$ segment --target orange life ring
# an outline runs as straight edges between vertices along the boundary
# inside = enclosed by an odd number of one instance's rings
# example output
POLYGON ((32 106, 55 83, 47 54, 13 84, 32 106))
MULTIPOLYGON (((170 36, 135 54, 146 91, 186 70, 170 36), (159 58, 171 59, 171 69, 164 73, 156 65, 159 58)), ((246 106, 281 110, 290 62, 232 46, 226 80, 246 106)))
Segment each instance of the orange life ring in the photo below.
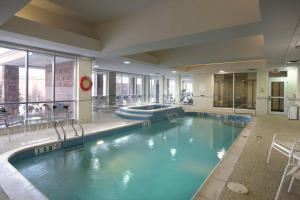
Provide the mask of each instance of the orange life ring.
POLYGON ((81 76, 80 83, 80 88, 84 91, 88 91, 92 88, 93 84, 91 79, 89 79, 91 78, 87 76, 83 76, 82 78, 81 76))

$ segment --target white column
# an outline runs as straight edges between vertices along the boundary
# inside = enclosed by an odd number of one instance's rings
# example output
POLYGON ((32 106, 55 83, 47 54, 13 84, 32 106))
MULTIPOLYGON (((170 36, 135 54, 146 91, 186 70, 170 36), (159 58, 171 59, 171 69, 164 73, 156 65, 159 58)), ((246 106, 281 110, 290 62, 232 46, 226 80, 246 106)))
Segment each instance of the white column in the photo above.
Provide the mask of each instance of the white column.
POLYGON ((144 76, 144 85, 143 83, 144 89, 144 93, 143 91, 144 96, 144 100, 147 104, 149 102, 150 96, 150 77, 151 76, 148 75, 144 76))
POLYGON ((164 103, 164 89, 165 77, 166 76, 162 75, 159 77, 159 103, 162 104, 164 103))
POLYGON ((92 121, 91 104, 92 90, 87 91, 83 91, 80 87, 80 78, 84 76, 89 76, 91 79, 92 73, 92 60, 89 58, 83 57, 79 57, 81 58, 77 58, 77 82, 76 86, 77 90, 77 119, 82 123, 89 123, 92 121))
POLYGON ((269 102, 268 103, 269 90, 269 86, 268 88, 269 82, 269 72, 268 68, 262 68, 264 69, 259 69, 257 72, 257 92, 256 107, 257 115, 263 115, 268 114, 268 108, 269 102))
POLYGON ((180 103, 181 87, 181 75, 179 74, 180 75, 176 75, 175 80, 175 103, 178 104, 180 103))

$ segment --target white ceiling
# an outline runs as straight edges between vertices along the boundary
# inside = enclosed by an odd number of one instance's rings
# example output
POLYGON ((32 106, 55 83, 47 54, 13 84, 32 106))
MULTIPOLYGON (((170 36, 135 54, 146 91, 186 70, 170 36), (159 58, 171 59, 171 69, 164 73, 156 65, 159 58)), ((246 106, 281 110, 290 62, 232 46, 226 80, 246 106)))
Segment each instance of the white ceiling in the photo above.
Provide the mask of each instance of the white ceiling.
MULTIPOLYGON (((163 1, 161 0, 63 0, 65 1, 59 0, 49 0, 49 1, 69 10, 72 11, 87 21, 96 24, 105 21, 114 19, 130 13, 143 8, 152 4, 158 1, 163 1)), ((43 0, 38 0, 41 1, 43 0)))
POLYGON ((218 69, 223 65, 229 69, 232 61, 239 63, 231 68, 237 70, 240 61, 247 61, 266 60, 265 67, 279 67, 285 65, 287 60, 300 60, 300 49, 295 47, 299 45, 300 31, 299 18, 300 0, 227 0, 226 2, 217 0, 88 0, 32 0, 31 4, 39 8, 49 11, 48 16, 52 13, 57 17, 42 21, 30 19, 32 17, 39 17, 39 14, 26 18, 18 17, 13 17, 6 23, 0 27, 0 40, 7 41, 81 55, 95 58, 95 64, 106 69, 113 69, 119 71, 127 70, 140 73, 169 72, 179 67, 193 65, 204 71, 208 71, 207 67, 218 69), (80 35, 81 30, 72 33, 73 29, 64 25, 73 20, 63 20, 64 16, 85 21, 92 24, 88 25, 100 36, 80 35), (124 56, 132 61, 131 66, 124 66, 122 62, 124 56), (211 63, 221 63, 217 65, 206 65, 211 63))

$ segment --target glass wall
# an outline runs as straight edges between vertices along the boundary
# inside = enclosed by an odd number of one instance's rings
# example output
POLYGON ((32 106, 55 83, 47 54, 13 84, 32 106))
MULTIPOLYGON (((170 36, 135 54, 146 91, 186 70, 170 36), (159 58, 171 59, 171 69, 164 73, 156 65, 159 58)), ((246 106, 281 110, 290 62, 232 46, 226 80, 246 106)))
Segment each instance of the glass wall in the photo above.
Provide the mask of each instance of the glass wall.
POLYGON ((107 72, 93 71, 92 74, 92 79, 94 84, 93 85, 92 92, 92 96, 107 96, 107 72))
POLYGON ((182 93, 183 91, 187 93, 191 93, 192 95, 193 91, 193 87, 192 78, 190 77, 186 78, 188 77, 184 77, 183 79, 182 77, 181 83, 181 87, 182 93))
POLYGON ((5 48, 0 48, 0 86, 1 90, 0 95, 0 101, 1 105, 5 105, 7 112, 12 115, 25 114, 26 92, 26 70, 25 66, 26 60, 26 52, 24 51, 17 50, 5 48))
POLYGON ((132 74, 118 73, 116 76, 116 95, 119 96, 127 96, 131 98, 134 96, 138 96, 138 95, 142 96, 143 94, 143 77, 139 75, 132 74))
POLYGON ((234 91, 235 95, 234 96, 234 100, 235 108, 251 109, 255 109, 256 105, 256 73, 238 73, 240 74, 235 74, 235 87, 234 91))
POLYGON ((69 105, 69 113, 72 118, 74 114, 75 92, 75 59, 71 58, 54 56, 37 52, 29 52, 0 47, 0 98, 0 105, 5 107, 9 114, 26 116, 30 115, 41 114, 52 109, 52 105, 57 104, 69 105), (26 57, 28 61, 26 65, 26 57))
POLYGON ((164 101, 167 103, 174 103, 175 101, 175 77, 166 77, 165 80, 164 97, 164 101))
POLYGON ((216 74, 214 77, 214 106, 217 107, 233 107, 233 74, 216 74))
POLYGON ((214 74, 214 106, 217 107, 233 108, 248 109, 256 109, 256 73, 240 73, 236 74, 214 74))

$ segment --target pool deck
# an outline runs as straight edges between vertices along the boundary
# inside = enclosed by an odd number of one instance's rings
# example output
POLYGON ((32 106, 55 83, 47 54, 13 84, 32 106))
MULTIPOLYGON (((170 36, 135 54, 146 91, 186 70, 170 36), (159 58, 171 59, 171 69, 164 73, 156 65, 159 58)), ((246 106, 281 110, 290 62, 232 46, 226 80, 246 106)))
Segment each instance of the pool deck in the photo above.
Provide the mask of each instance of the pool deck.
MULTIPOLYGON (((268 115, 266 116, 257 116, 243 131, 232 147, 230 148, 229 152, 215 169, 195 196, 194 199, 205 200, 262 200, 274 199, 279 185, 284 168, 287 162, 287 158, 278 152, 273 151, 270 164, 266 164, 266 160, 273 135, 276 133, 284 133, 293 134, 299 137, 300 121, 288 120, 286 116, 268 115), (243 195, 234 193, 227 189, 226 182, 231 181, 242 183, 249 189, 249 193, 243 195)), ((44 131, 35 132, 37 131, 30 132, 26 135, 22 133, 12 135, 12 141, 8 142, 7 136, 0 136, 0 154, 15 149, 47 142, 56 141, 57 137, 53 129, 47 133, 44 131)), ((114 127, 126 126, 137 123, 136 121, 122 119, 115 117, 114 113, 103 113, 94 113, 96 119, 93 123, 83 125, 87 133, 96 131, 105 130, 114 127)), ((287 178, 281 193, 281 200, 287 199, 289 200, 300 199, 300 191, 298 190, 300 183, 296 181, 290 194, 286 191, 290 180, 287 178)), ((6 200, 7 196, 2 192, 0 187, 0 200, 6 200)), ((25 198, 15 196, 13 199, 23 199, 25 198)), ((28 190, 33 190, 30 186, 25 188, 28 190)), ((69 130, 68 136, 74 135, 69 130)), ((19 186, 12 185, 13 189, 19 186)), ((0 179, 4 178, 0 174, 0 179)))
MULTIPOLYGON (((263 116, 259 116, 252 121, 242 132, 240 136, 230 149, 227 154, 216 169, 203 185, 193 199, 202 200, 274 200, 282 175, 288 160, 286 156, 283 155, 275 150, 272 152, 270 164, 267 164, 266 161, 274 133, 294 135, 299 137, 300 124, 300 120, 288 120, 286 116, 274 115, 267 115, 263 116), (249 191, 247 194, 238 194, 229 190, 226 185, 229 182, 237 182, 246 186, 249 191)), ((281 200, 299 200, 300 198, 299 182, 295 181, 291 193, 287 192, 291 178, 286 178, 280 197, 281 200)))
MULTIPOLYGON (((58 138, 53 128, 49 129, 47 133, 45 129, 37 131, 33 127, 31 132, 11 134, 11 139, 10 143, 6 135, 0 135, 0 200, 16 199, 17 200, 27 200, 36 199, 41 200, 46 198, 19 173, 18 173, 14 167, 7 163, 7 157, 17 151, 21 149, 45 143, 49 143, 58 141, 58 138), (5 193, 3 192, 3 188, 5 188, 5 193)), ((88 124, 82 124, 86 134, 91 134, 97 132, 114 129, 139 123, 142 123, 138 121, 122 119, 115 116, 114 111, 107 111, 103 112, 93 112, 93 122, 88 124)), ((68 137, 73 137, 74 133, 69 125, 66 132, 68 137)))

